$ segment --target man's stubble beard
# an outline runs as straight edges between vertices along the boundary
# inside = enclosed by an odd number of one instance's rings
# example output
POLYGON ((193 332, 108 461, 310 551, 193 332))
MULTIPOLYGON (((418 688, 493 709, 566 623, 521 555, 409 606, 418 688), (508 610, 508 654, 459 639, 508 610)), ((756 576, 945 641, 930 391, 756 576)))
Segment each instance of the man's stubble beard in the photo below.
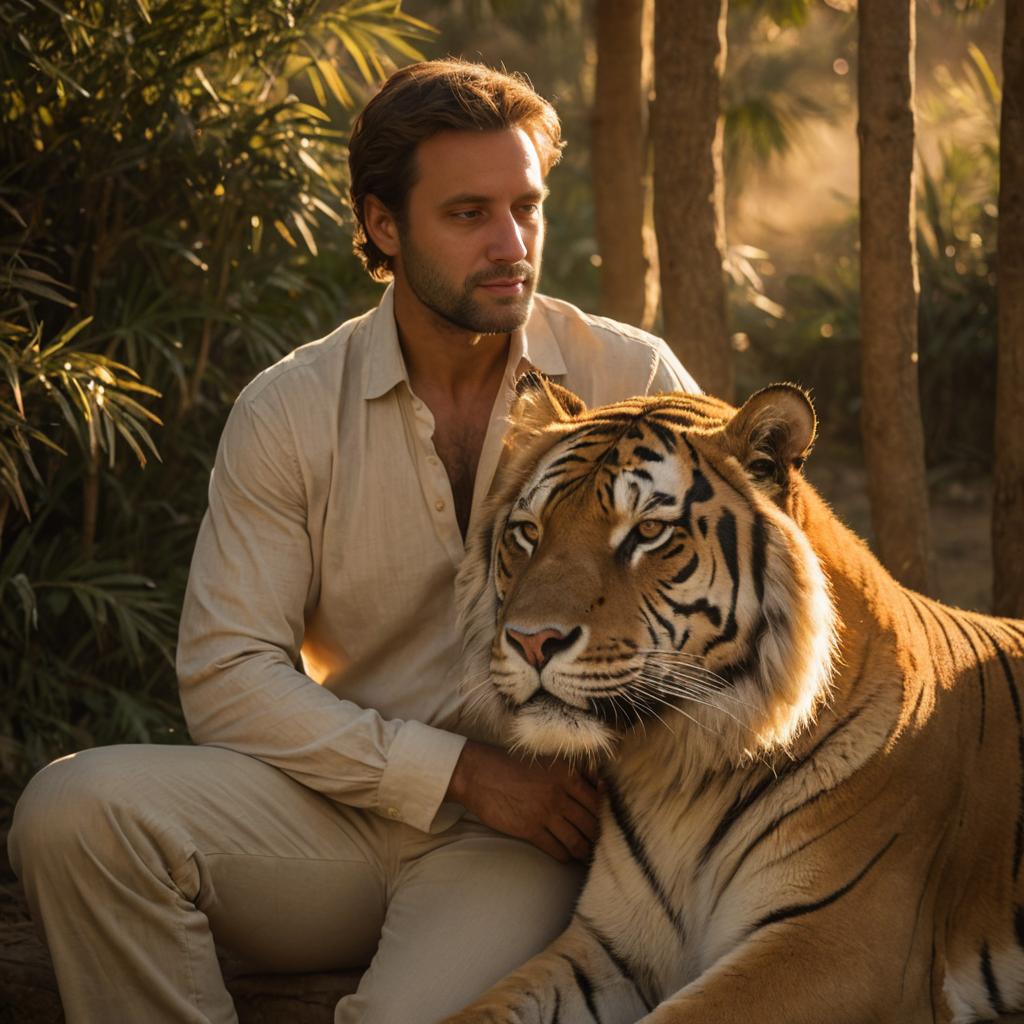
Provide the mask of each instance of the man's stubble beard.
POLYGON ((439 267, 419 250, 406 232, 402 236, 402 264, 409 287, 419 301, 443 320, 457 328, 479 334, 509 333, 523 326, 529 318, 540 267, 539 254, 534 265, 524 260, 498 268, 477 272, 464 281, 460 289, 445 278, 439 267), (498 309, 484 307, 476 298, 476 288, 482 284, 515 278, 523 278, 523 294, 516 296, 498 297, 498 309))

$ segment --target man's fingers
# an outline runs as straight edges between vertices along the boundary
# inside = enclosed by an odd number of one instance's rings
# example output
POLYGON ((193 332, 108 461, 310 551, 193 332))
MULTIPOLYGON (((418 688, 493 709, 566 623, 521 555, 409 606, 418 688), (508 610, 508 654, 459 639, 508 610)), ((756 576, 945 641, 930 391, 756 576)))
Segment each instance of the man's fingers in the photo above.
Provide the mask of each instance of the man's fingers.
POLYGON ((570 774, 566 783, 566 791, 576 802, 584 807, 595 817, 599 815, 602 797, 595 785, 586 778, 578 775, 570 774))
POLYGON ((547 829, 560 844, 576 860, 584 861, 589 858, 592 845, 588 838, 578 830, 572 822, 565 818, 556 818, 548 824, 547 829))
POLYGON ((591 846, 597 840, 600 830, 599 817, 588 808, 582 805, 573 798, 570 794, 566 794, 567 799, 563 802, 562 814, 586 839, 591 846))
POLYGON ((572 855, 553 833, 549 828, 542 828, 530 841, 542 851, 561 863, 566 863, 573 859, 572 855))

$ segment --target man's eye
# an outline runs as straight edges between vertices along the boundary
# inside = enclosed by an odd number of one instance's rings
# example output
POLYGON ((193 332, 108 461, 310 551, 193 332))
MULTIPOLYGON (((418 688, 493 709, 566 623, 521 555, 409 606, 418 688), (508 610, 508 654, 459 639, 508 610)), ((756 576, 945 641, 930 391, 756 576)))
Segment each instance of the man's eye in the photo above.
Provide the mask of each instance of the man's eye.
POLYGON ((476 219, 481 215, 481 211, 475 209, 471 210, 465 210, 455 211, 451 214, 454 218, 462 220, 472 220, 476 219))
POLYGON ((541 208, 540 204, 534 203, 522 205, 519 210, 526 215, 531 216, 539 214, 541 208))

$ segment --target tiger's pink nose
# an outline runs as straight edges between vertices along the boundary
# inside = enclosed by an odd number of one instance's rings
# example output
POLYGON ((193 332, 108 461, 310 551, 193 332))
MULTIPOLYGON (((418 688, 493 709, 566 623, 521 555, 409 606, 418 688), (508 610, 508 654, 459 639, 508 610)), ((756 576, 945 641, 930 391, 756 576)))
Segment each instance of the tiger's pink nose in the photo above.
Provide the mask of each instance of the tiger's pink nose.
POLYGON ((512 627, 506 627, 505 634, 510 644, 525 661, 540 672, 555 654, 572 646, 581 633, 579 626, 566 633, 550 628, 531 633, 523 632, 512 627))

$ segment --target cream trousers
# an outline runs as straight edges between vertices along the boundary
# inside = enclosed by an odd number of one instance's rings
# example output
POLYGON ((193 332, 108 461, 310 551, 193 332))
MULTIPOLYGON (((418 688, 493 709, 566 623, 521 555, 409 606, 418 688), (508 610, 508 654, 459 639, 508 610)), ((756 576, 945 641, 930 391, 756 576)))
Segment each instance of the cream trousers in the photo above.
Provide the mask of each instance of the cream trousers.
POLYGON ((466 820, 437 835, 330 802, 265 763, 222 748, 131 745, 90 750, 55 762, 36 774, 18 803, 9 842, 12 863, 52 953, 68 1024, 233 1022, 237 1019, 215 956, 215 942, 268 971, 318 971, 369 966, 356 993, 339 1001, 334 1024, 430 1024, 463 1006, 554 938, 567 923, 583 874, 578 866, 562 866, 531 846, 466 820))

